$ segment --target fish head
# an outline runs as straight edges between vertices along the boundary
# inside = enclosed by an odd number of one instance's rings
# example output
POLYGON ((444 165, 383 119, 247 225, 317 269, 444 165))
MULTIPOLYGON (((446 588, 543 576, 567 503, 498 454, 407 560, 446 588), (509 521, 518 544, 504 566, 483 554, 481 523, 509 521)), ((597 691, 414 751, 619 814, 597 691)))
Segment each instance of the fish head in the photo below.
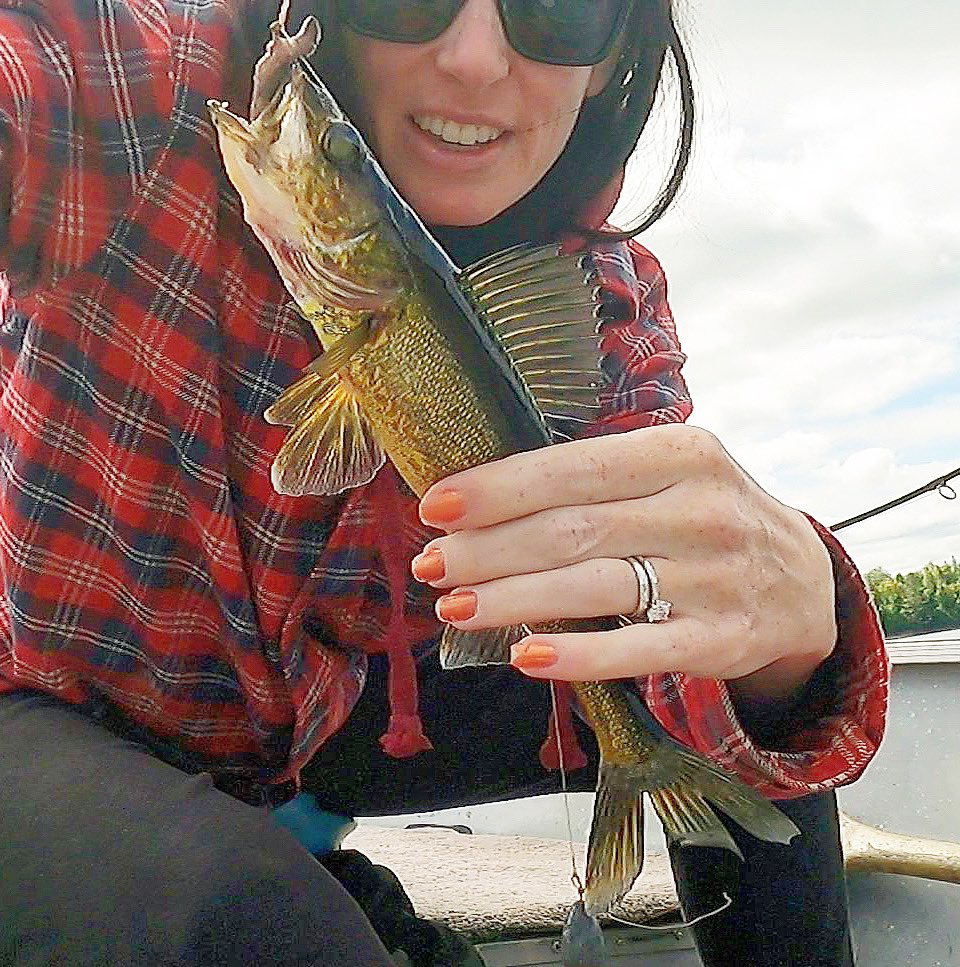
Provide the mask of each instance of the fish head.
POLYGON ((235 114, 222 102, 207 102, 227 175, 240 196, 245 219, 270 253, 289 291, 307 314, 317 305, 357 311, 379 311, 402 288, 406 271, 392 225, 385 214, 370 174, 370 153, 358 130, 346 117, 327 88, 294 63, 288 82, 280 86, 266 108, 252 121, 235 114))

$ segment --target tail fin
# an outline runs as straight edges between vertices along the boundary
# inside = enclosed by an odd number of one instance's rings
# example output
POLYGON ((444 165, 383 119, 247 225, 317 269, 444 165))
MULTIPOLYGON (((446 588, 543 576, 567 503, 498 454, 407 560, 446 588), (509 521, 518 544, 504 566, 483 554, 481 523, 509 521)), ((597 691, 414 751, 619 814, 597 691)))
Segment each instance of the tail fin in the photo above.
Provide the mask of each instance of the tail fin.
POLYGON ((643 793, 648 792, 671 842, 681 845, 726 849, 742 859, 741 852, 710 804, 720 809, 750 833, 764 841, 787 844, 800 830, 766 798, 697 754, 673 743, 657 750, 656 771, 639 766, 602 763, 587 854, 586 907, 590 915, 602 913, 624 896, 640 873, 643 863, 643 793), (652 774, 660 781, 651 789, 652 774))
POLYGON ((722 811, 744 829, 757 838, 772 843, 788 844, 800 832, 793 822, 766 798, 754 789, 696 753, 679 746, 671 750, 681 761, 680 776, 689 789, 697 791, 701 797, 722 811))
POLYGON ((584 900, 587 914, 593 916, 604 913, 627 892, 642 869, 644 858, 644 788, 639 784, 636 767, 614 765, 601 761, 598 783, 587 853, 584 900))

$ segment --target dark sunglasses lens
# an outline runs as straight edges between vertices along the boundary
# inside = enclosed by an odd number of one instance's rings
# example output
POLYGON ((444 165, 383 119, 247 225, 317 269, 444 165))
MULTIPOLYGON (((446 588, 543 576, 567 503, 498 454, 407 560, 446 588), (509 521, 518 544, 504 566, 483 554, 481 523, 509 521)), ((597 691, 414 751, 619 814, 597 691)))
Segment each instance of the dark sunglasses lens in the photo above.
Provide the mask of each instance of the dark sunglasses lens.
POLYGON ((532 59, 556 64, 585 65, 598 63, 608 52, 617 29, 622 23, 625 0, 502 0, 505 24, 511 44, 523 55, 532 59))
POLYGON ((452 22, 463 0, 343 0, 340 4, 341 16, 350 27, 359 33, 376 38, 400 42, 420 43, 434 39, 442 33, 452 22))

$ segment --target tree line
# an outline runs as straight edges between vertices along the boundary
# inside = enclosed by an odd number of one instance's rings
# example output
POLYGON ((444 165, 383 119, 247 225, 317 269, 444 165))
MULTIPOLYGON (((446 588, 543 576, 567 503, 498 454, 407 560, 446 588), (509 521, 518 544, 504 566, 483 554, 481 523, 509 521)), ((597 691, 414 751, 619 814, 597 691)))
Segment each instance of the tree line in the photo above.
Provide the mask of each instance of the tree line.
POLYGON ((960 628, 960 565, 954 559, 949 563, 940 564, 930 563, 918 571, 893 575, 881 568, 873 569, 866 574, 866 579, 879 611, 885 632, 891 636, 912 633, 921 633, 960 628))

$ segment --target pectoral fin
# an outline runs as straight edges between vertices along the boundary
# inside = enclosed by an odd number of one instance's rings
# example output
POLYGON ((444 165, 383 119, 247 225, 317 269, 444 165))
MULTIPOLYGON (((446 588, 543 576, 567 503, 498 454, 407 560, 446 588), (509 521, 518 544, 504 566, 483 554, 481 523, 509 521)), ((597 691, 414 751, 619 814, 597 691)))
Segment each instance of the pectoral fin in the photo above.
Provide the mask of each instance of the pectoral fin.
POLYGON ((374 318, 372 314, 353 328, 305 368, 304 373, 310 373, 320 376, 327 376, 336 374, 357 352, 367 344, 373 334, 374 318))
POLYGON ((271 474, 273 485, 278 492, 290 495, 331 495, 368 483, 385 461, 385 454, 375 440, 358 402, 346 384, 336 376, 324 376, 308 373, 290 388, 265 414, 269 423, 294 426, 273 462, 271 474))

